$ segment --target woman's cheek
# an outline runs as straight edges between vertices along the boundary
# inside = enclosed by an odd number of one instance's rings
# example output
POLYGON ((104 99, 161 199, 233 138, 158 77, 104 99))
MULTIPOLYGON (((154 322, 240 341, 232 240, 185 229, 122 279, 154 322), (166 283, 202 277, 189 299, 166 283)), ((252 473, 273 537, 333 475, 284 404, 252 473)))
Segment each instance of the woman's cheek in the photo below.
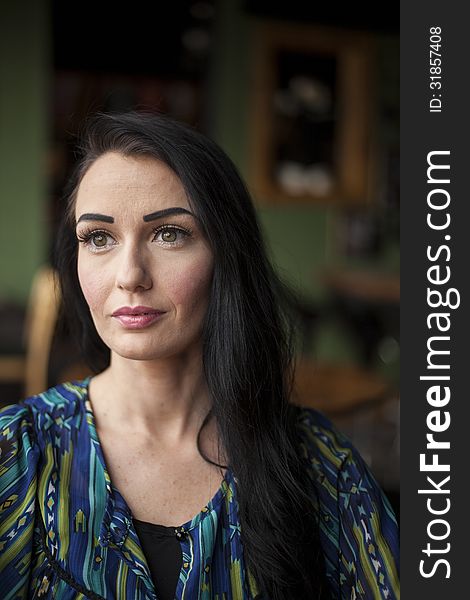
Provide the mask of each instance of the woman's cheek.
POLYGON ((89 307, 92 312, 104 305, 105 289, 103 283, 103 274, 96 271, 96 269, 90 271, 85 268, 80 268, 80 264, 78 270, 78 275, 81 288, 86 301, 89 307))
POLYGON ((202 260, 185 267, 184 269, 174 271, 168 274, 168 284, 167 289, 174 305, 193 307, 201 303, 205 303, 208 299, 212 277, 213 270, 212 261, 202 260))

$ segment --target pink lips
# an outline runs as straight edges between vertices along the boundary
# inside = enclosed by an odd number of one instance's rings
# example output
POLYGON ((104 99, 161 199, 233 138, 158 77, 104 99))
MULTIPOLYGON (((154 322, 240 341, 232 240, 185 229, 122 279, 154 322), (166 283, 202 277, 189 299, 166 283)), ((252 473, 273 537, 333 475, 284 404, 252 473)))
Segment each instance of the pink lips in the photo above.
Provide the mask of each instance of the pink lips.
POLYGON ((139 329, 147 327, 158 319, 164 312, 149 307, 141 306, 137 306, 133 307, 122 307, 116 310, 111 316, 115 318, 127 329, 139 329))

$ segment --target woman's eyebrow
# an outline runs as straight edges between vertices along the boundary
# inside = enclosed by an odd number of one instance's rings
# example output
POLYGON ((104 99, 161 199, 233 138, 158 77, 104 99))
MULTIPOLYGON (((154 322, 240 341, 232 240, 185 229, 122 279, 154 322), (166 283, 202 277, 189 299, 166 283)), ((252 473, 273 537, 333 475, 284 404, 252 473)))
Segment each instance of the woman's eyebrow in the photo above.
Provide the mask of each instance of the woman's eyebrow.
POLYGON ((100 221, 108 223, 114 223, 114 218, 111 216, 104 215, 96 213, 83 213, 85 214, 81 215, 77 221, 77 224, 82 221, 100 221))
POLYGON ((188 214, 194 217, 195 215, 190 211, 184 208, 180 207, 173 207, 161 210, 143 216, 143 220, 146 222, 152 221, 169 215, 178 214, 188 214))
MULTIPOLYGON (((190 211, 184 208, 180 207, 170 207, 172 208, 163 209, 143 216, 144 222, 148 222, 167 216, 175 214, 188 214, 194 217, 194 214, 190 211)), ((108 223, 114 223, 114 217, 97 213, 85 213, 81 215, 77 221, 77 224, 82 221, 100 221, 108 223)))

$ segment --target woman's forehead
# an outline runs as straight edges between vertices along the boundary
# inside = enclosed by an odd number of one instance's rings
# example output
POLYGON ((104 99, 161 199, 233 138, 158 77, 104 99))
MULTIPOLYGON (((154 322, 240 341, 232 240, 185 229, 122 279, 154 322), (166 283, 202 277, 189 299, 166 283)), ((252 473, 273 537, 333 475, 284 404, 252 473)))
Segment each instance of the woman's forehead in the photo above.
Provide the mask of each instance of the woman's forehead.
POLYGON ((98 158, 89 168, 83 177, 77 191, 75 215, 77 219, 82 212, 92 212, 130 210, 137 210, 144 215, 165 208, 179 206, 190 209, 185 189, 176 174, 163 162, 151 157, 144 156, 130 157, 115 153, 108 153, 98 158))

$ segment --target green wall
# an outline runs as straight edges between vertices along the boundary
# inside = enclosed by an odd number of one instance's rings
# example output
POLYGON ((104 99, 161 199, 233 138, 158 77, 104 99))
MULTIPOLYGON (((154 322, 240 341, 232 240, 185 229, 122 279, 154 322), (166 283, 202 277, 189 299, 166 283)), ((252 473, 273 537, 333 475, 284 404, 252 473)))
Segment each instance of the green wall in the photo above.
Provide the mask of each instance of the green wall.
POLYGON ((26 301, 33 272, 45 259, 47 227, 46 187, 47 149, 47 122, 48 109, 47 100, 49 68, 48 45, 48 6, 45 0, 32 0, 24 2, 3 2, 0 23, 0 250, 0 300, 26 301))

